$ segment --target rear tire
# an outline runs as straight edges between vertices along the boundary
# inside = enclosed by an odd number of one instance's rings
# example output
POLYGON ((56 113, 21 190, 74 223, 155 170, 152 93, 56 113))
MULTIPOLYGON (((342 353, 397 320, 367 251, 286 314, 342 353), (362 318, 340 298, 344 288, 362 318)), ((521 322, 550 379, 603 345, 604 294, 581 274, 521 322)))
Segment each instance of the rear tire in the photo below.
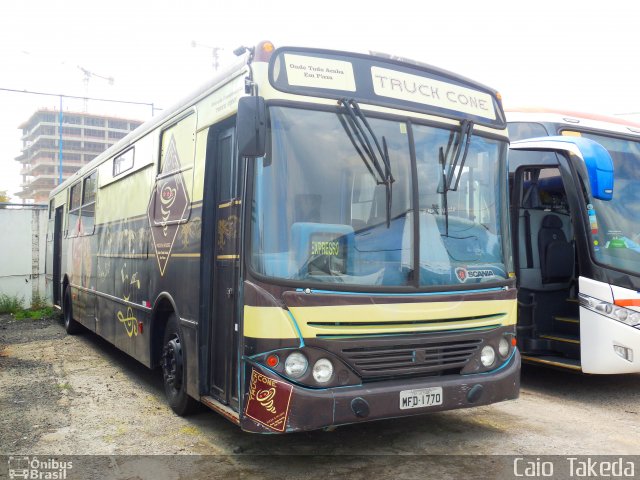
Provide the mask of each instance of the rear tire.
POLYGON ((71 293, 71 288, 69 285, 65 290, 63 298, 63 313, 64 327, 68 335, 75 335, 81 332, 82 327, 78 322, 73 319, 73 311, 71 293))
POLYGON ((166 397, 170 406, 175 413, 181 416, 186 416, 196 411, 199 406, 198 402, 187 394, 186 390, 187 380, 187 373, 184 359, 186 358, 184 341, 175 314, 172 314, 167 324, 164 336, 161 363, 163 375, 163 380, 166 397))

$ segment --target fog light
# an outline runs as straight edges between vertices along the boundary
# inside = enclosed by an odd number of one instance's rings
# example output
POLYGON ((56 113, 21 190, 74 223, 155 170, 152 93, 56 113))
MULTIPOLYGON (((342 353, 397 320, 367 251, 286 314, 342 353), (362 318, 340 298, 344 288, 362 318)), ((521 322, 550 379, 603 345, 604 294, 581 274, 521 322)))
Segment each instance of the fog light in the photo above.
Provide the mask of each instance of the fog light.
POLYGON ((633 362, 633 353, 632 349, 618 345, 614 345, 613 347, 616 354, 622 358, 630 362, 633 362))
POLYGON ((506 337, 502 337, 499 342, 498 349, 499 354, 503 357, 506 357, 508 354, 510 349, 509 342, 506 337))
POLYGON ((333 372, 333 367, 330 361, 325 358, 320 358, 315 364, 313 368, 313 376, 315 380, 319 383, 327 383, 331 379, 333 372))
POLYGON ((490 367, 494 363, 495 359, 495 352, 494 348, 488 345, 487 345, 482 349, 481 354, 481 358, 480 358, 482 365, 486 367, 490 367))
POLYGON ((308 360, 302 353, 298 352, 294 352, 289 355, 285 361, 285 370, 286 374, 292 378, 298 378, 302 376, 306 372, 308 365, 308 360))

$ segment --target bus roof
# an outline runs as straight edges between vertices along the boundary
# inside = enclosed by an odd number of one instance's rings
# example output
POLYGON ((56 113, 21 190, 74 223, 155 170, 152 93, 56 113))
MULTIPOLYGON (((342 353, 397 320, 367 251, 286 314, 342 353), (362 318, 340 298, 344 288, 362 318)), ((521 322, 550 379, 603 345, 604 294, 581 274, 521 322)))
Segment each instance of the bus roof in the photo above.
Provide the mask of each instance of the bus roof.
POLYGON ((640 134, 640 123, 635 122, 622 118, 614 116, 557 109, 540 107, 505 107, 505 112, 509 121, 542 121, 572 125, 579 125, 606 130, 621 131, 628 133, 640 134), (619 128, 626 127, 626 130, 619 128))
POLYGON ((173 117, 179 114, 187 108, 193 105, 220 86, 226 83, 231 78, 235 77, 234 72, 241 72, 243 68, 247 66, 247 59, 248 55, 242 55, 242 60, 212 78, 186 97, 183 98, 172 106, 164 110, 158 115, 147 121, 100 154, 90 162, 82 167, 76 172, 62 183, 54 188, 50 193, 50 198, 54 196, 75 182, 87 172, 92 170, 113 156, 114 154, 127 148, 137 140, 146 135, 173 117))
MULTIPOLYGON (((87 173, 109 159, 115 154, 125 150, 136 141, 169 121, 188 108, 194 105, 217 89, 242 73, 248 66, 252 59, 250 51, 246 50, 240 56, 240 60, 235 64, 222 72, 180 101, 157 116, 144 123, 115 144, 103 152, 51 191, 50 198, 56 195, 70 186, 87 173)), ((410 66, 452 79, 484 92, 495 98, 498 106, 502 111, 501 98, 499 93, 492 89, 472 80, 436 67, 404 58, 387 55, 377 52, 369 52, 369 54, 355 54, 351 52, 345 52, 315 49, 306 49, 298 47, 283 47, 277 51, 282 50, 320 52, 337 55, 350 55, 354 59, 358 57, 365 58, 377 59, 402 66, 410 66)), ((255 55, 254 62, 269 62, 269 56, 255 55)), ((500 121, 504 122, 504 115, 499 115, 500 121)), ((257 47, 270 42, 260 42, 257 47)), ((297 95, 305 92, 296 91, 297 95)))

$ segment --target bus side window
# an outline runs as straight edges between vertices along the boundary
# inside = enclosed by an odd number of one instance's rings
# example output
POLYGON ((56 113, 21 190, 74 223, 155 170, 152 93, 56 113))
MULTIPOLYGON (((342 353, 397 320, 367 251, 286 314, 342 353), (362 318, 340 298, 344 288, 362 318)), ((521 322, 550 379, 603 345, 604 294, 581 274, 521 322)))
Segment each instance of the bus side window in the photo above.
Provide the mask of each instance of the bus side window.
POLYGON ((508 124, 508 132, 510 141, 516 141, 531 138, 549 136, 545 128, 542 124, 531 122, 513 122, 508 124))
POLYGON ((92 174, 84 179, 83 193, 82 198, 83 198, 81 210, 82 224, 82 231, 84 235, 91 235, 94 233, 95 223, 95 210, 97 181, 96 182, 97 172, 93 172, 92 174))
POLYGON ((134 148, 130 148, 113 159, 113 168, 112 172, 114 178, 117 176, 132 169, 134 165, 134 148))
POLYGON ((69 196, 67 218, 67 236, 72 237, 77 236, 79 231, 79 222, 81 203, 81 189, 82 183, 79 182, 72 186, 69 192, 69 196))

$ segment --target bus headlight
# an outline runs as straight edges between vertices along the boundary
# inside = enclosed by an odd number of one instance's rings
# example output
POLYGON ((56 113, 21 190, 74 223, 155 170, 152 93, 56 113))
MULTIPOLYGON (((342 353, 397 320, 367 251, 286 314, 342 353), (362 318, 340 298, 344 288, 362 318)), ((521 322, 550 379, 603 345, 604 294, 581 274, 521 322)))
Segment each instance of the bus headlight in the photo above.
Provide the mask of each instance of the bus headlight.
POLYGON ((486 367, 490 367, 494 363, 496 355, 493 347, 487 344, 481 351, 481 355, 480 359, 483 366, 486 367))
POLYGON ((308 365, 308 361, 305 355, 299 352, 293 352, 286 358, 285 363, 285 371, 288 376, 292 378, 300 378, 307 371, 308 365))
POLYGON ((505 357, 508 355, 510 347, 510 343, 507 339, 506 337, 502 337, 499 342, 498 349, 498 351, 501 357, 505 357))
POLYGON ((321 358, 314 364, 312 373, 314 378, 316 382, 323 384, 328 382, 331 378, 333 374, 333 365, 329 360, 325 358, 321 358))
POLYGON ((579 297, 580 305, 588 309, 625 324, 636 328, 640 328, 640 313, 633 310, 594 298, 580 292, 579 297))

